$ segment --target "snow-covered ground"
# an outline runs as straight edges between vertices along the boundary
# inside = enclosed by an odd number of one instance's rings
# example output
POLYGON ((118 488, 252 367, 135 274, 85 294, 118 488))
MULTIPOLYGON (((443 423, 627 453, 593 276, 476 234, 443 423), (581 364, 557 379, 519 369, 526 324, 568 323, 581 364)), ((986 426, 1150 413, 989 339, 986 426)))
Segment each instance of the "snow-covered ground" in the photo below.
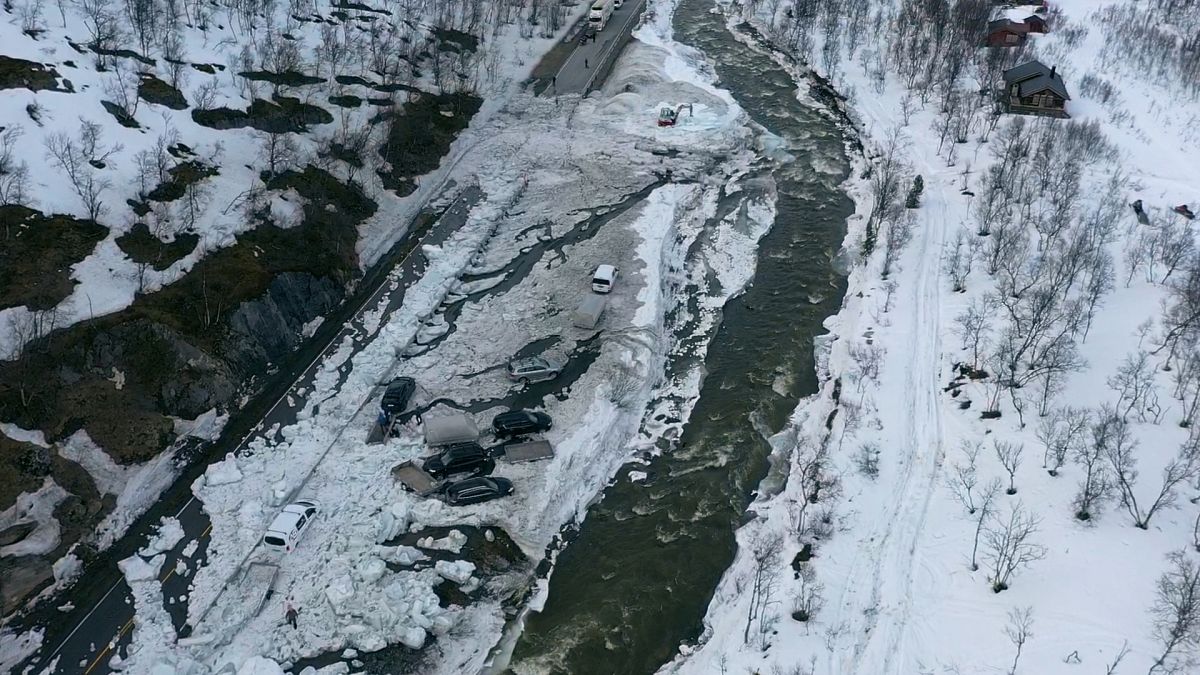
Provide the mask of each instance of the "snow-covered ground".
MULTIPOLYGON (((386 124, 368 124, 377 107, 340 108, 323 100, 328 95, 384 96, 366 85, 336 83, 335 75, 381 80, 367 59, 334 58, 332 50, 365 51, 370 40, 364 30, 331 31, 339 10, 350 24, 372 22, 380 30, 383 14, 320 2, 270 3, 270 16, 255 16, 253 29, 232 11, 201 8, 207 19, 191 14, 162 33, 178 33, 178 69, 164 59, 167 38, 150 40, 153 67, 127 57, 107 58, 105 70, 95 68, 96 54, 79 52, 92 37, 87 10, 70 2, 49 13, 41 2, 28 2, 8 12, 0 27, 4 55, 54 66, 73 91, 6 89, 0 99, 0 118, 13 139, 12 154, 30 177, 22 202, 43 212, 88 217, 85 203, 71 189, 47 152, 46 142, 60 135, 75 136, 82 119, 99 124, 101 152, 110 151, 96 179, 109 183, 102 196, 105 209, 96 218, 110 233, 70 271, 75 289, 54 310, 57 329, 128 307, 137 292, 150 292, 184 276, 201 258, 234 243, 254 222, 237 205, 265 168, 262 147, 269 135, 249 128, 217 130, 195 123, 191 111, 197 107, 245 109, 253 97, 268 98, 274 93, 299 96, 333 112, 336 121, 285 136, 295 143, 295 163, 314 160, 320 145, 358 128, 372 129, 376 141, 386 124), (163 203, 145 218, 137 217, 127 200, 155 187, 157 175, 145 186, 139 168, 152 156, 174 164, 162 148, 176 142, 186 143, 200 160, 219 168, 219 173, 202 181, 194 216, 185 213, 181 201, 163 203), (141 128, 131 129, 119 125, 100 103, 114 98, 114 82, 137 83, 133 65, 179 87, 190 107, 179 111, 141 100, 134 115, 141 128), (166 242, 186 230, 201 237, 196 249, 161 273, 133 262, 115 242, 140 220, 148 220, 152 231, 166 242), (278 89, 235 76, 241 70, 272 70, 280 41, 294 47, 299 60, 286 67, 327 80, 322 84, 278 89), (290 15, 310 11, 323 21, 297 21, 290 15), (222 66, 213 75, 189 66, 194 63, 222 66), (276 42, 260 43, 269 34, 276 42)), ((441 194, 448 181, 471 171, 460 164, 467 150, 498 133, 491 119, 521 87, 521 82, 556 38, 522 29, 527 16, 514 10, 507 21, 486 30, 470 67, 472 89, 484 99, 483 106, 434 171, 417 178, 417 190, 402 198, 382 188, 374 169, 386 167, 373 146, 365 152, 369 165, 356 177, 380 208, 360 226, 358 249, 360 266, 368 267, 406 233, 406 225, 427 202, 441 194)), ((85 467, 101 494, 115 497, 115 507, 87 540, 101 550, 115 541, 179 474, 173 450, 141 464, 118 465, 82 431, 53 444, 52 451, 85 467)), ((388 28, 374 34, 422 43, 436 26, 457 25, 461 17, 427 16, 439 7, 387 4, 388 28)), ((0 358, 15 357, 30 334, 17 329, 31 312, 25 307, 0 308, 0 358)), ((211 439, 218 435, 228 416, 211 409, 194 420, 176 420, 176 434, 211 439)), ((396 78, 430 93, 444 90, 428 67, 414 80, 401 69, 396 78)), ((286 201, 267 195, 283 224, 297 211, 299 196, 290 190, 286 201)), ((46 444, 42 436, 5 423, 0 432, 14 439, 46 444)), ((124 25, 124 12, 101 3, 90 8, 120 13, 115 22, 124 25)), ((430 47, 438 59, 454 60, 454 56, 430 47)), ((337 173, 347 167, 336 161, 326 167, 337 173)), ((402 104, 408 93, 400 91, 395 101, 402 104)), ((458 5, 438 3, 444 10, 458 5)))
MULTIPOLYGON (((1103 18, 1123 2, 1061 1, 1049 34, 1031 36, 1033 54, 1062 74, 1072 97, 1067 107, 1075 124, 1095 121, 1115 151, 1100 161, 1084 161, 1079 201, 1069 214, 1071 233, 1091 222, 1112 222, 1115 227, 1099 249, 1115 261, 1115 288, 1103 298, 1089 330, 1076 338, 1081 365, 1052 393, 1050 409, 1072 406, 1062 419, 1086 422, 1058 471, 1039 434, 1039 387, 1033 384, 998 401, 999 419, 980 419, 995 390, 992 380, 960 377, 953 366, 974 359, 957 319, 999 286, 985 260, 991 241, 976 234, 978 201, 987 175, 1008 119, 982 144, 977 125, 950 164, 940 149, 936 98, 923 108, 890 70, 881 82, 869 66, 889 46, 845 39, 834 51, 833 85, 850 98, 848 107, 879 172, 892 130, 903 131, 899 155, 911 171, 900 187, 901 203, 915 173, 926 185, 912 224, 912 238, 887 276, 882 273, 886 246, 852 268, 843 309, 826 322, 831 335, 817 348, 822 390, 797 407, 790 423, 771 443, 790 469, 782 492, 767 491, 750 507, 758 516, 738 532, 739 555, 710 602, 703 637, 662 670, 674 673, 755 672, 858 674, 1150 672, 1165 648, 1154 615, 1160 574, 1177 568, 1167 557, 1175 551, 1194 567, 1195 474, 1174 486, 1174 499, 1140 530, 1113 485, 1119 477, 1108 467, 1109 496, 1086 523, 1076 518, 1078 489, 1087 469, 1073 456, 1095 446, 1101 405, 1131 404, 1111 383, 1129 356, 1150 351, 1140 388, 1149 393, 1127 416, 1137 471, 1125 473, 1143 515, 1160 493, 1162 470, 1176 460, 1195 472, 1189 431, 1176 423, 1186 417, 1161 351, 1167 265, 1137 246, 1151 227, 1137 225, 1129 201, 1144 199, 1156 231, 1188 225, 1165 207, 1200 197, 1194 130, 1200 103, 1163 79, 1136 72, 1119 50, 1104 47, 1124 25, 1103 18), (1015 512, 1037 523, 1018 551, 1028 564, 1017 565, 1002 592, 994 592, 997 541, 1015 512), (980 240, 963 292, 954 292, 950 268, 961 228, 964 243, 980 240), (1011 479, 996 447, 1024 448, 1011 479), (1098 85, 1080 86, 1087 74, 1108 81, 1117 93, 1103 100, 1098 85), (973 484, 974 514, 959 499, 963 477, 973 484), (974 570, 972 566, 977 525, 987 511, 974 570), (985 509, 982 494, 994 479, 1001 487, 985 509), (845 42, 858 42, 858 52, 848 56, 845 42), (981 447, 975 462, 965 448, 981 447)), ((846 188, 859 205, 846 237, 846 249, 859 258, 874 195, 862 161, 846 188)), ((982 341, 980 366, 988 370, 1008 320, 997 310, 982 341)), ((1163 663, 1174 672, 1193 672, 1189 642, 1163 663)), ((770 34, 770 6, 742 13, 770 34)), ((817 30, 812 52, 830 75, 823 30, 817 30)), ((1102 140, 1073 151, 1106 155, 1102 140)), ((1055 241, 1043 237, 1047 261, 1053 260, 1055 241)), ((963 90, 979 89, 969 75, 963 90)), ((1025 119, 1029 130, 1045 122, 1025 119)))
MULTIPOLYGON (((163 612, 138 610, 132 644, 122 666, 137 672, 165 666, 183 672, 264 658, 283 664, 329 652, 369 652, 397 642, 415 649, 438 637, 429 672, 467 673, 480 667, 503 628, 503 595, 529 582, 531 565, 501 577, 479 578, 471 560, 426 561, 429 551, 454 551, 460 544, 424 542, 417 548, 386 544, 400 534, 435 526, 502 528, 534 562, 565 523, 577 519, 620 466, 648 443, 634 439, 661 377, 672 337, 665 315, 681 301, 685 254, 713 215, 722 185, 734 193, 754 156, 751 131, 741 110, 693 69, 693 57, 670 41, 661 23, 643 27, 602 94, 584 100, 523 97, 493 117, 492 135, 469 149, 461 162, 485 196, 444 243, 421 250, 428 263, 422 278, 405 290, 401 309, 371 315, 372 342, 353 357, 348 344, 327 358, 296 424, 280 430, 278 443, 256 442, 247 452, 214 465, 193 487, 213 523, 207 563, 192 575, 188 609, 194 636, 177 642, 163 612), (365 442, 376 412, 378 385, 396 375, 413 376, 429 394, 476 407, 481 428, 524 388, 506 379, 503 365, 524 346, 549 337, 557 338, 551 350, 570 360, 561 379, 576 378, 565 388, 530 404, 552 415, 553 459, 522 465, 500 464, 495 473, 515 482, 513 497, 459 509, 403 491, 390 472, 397 463, 429 455, 416 428, 381 446, 365 442), (283 503, 296 498, 314 499, 323 509, 294 553, 281 557, 257 547, 264 528, 283 503), (572 326, 571 311, 590 292, 590 272, 600 263, 616 264, 620 271, 598 333, 572 326), (278 564, 273 599, 259 609, 259 592, 242 575, 256 563, 278 564), (484 594, 469 607, 441 607, 433 588, 444 580, 484 594), (672 130, 654 125, 660 105, 677 100, 696 100, 694 115, 672 130), (283 622, 283 598, 299 609, 298 629, 283 622)), ((747 283, 754 244, 774 217, 770 203, 749 201, 740 216, 749 226, 733 227, 734 217, 709 236, 707 270, 721 281, 718 294, 696 304, 710 326, 712 312, 747 283)), ((125 569, 152 586, 155 547, 125 569)))
MULTIPOLYGON (((59 90, 8 89, 0 100, 0 118, 17 131, 11 151, 31 177, 22 202, 43 212, 90 216, 84 200, 74 193, 45 147, 48 139, 60 134, 75 137, 82 120, 100 125, 98 156, 106 158, 96 180, 107 182, 97 220, 110 231, 88 256, 73 266, 71 277, 79 284, 56 308, 56 327, 65 327, 83 319, 108 314, 129 306, 137 292, 150 292, 181 277, 206 255, 232 244, 254 221, 237 208, 265 166, 262 147, 268 135, 250 128, 217 130, 194 122, 191 112, 197 107, 245 110, 254 97, 269 98, 274 93, 299 97, 332 111, 334 122, 314 126, 304 133, 285 134, 295 145, 294 162, 313 160, 322 142, 342 138, 348 130, 381 128, 366 121, 377 111, 372 104, 348 109, 327 103, 320 94, 380 97, 370 86, 334 82, 335 75, 378 81, 377 61, 347 58, 349 51, 367 51, 371 44, 363 30, 329 30, 339 20, 330 13, 340 11, 349 25, 367 17, 386 37, 376 47, 399 51, 404 39, 419 44, 438 26, 453 27, 456 19, 436 15, 438 7, 392 4, 381 12, 336 7, 334 2, 270 3, 268 15, 252 16, 253 26, 233 10, 202 9, 209 17, 188 16, 149 39, 154 67, 122 57, 108 58, 102 71, 91 62, 101 57, 71 46, 91 43, 94 17, 73 4, 64 4, 59 12, 45 12, 42 3, 28 3, 0 24, 6 55, 52 66, 60 74, 59 90), (201 162, 219 168, 219 173, 203 181, 196 214, 185 213, 181 202, 163 202, 164 212, 139 218, 125 201, 156 187, 157 175, 141 189, 140 162, 159 150, 182 140, 201 162), (168 242, 185 230, 201 236, 194 251, 163 271, 143 268, 125 255, 115 241, 139 221, 148 221, 152 231, 168 242), (180 111, 132 97, 138 129, 121 126, 100 104, 117 98, 118 81, 130 92, 139 80, 135 65, 167 82, 175 82, 190 106, 180 111), (284 69, 292 69, 327 81, 323 84, 280 88, 236 76, 241 71, 284 69), (185 65, 175 69, 162 53, 172 32, 179 40, 170 53, 185 65), (30 35, 26 15, 37 11, 35 38, 30 35), (191 68, 190 64, 218 64, 214 74, 191 68), (320 16, 321 20, 298 21, 295 16, 320 16)), ((470 72, 472 88, 486 101, 473 123, 480 128, 505 102, 556 38, 521 30, 522 12, 512 13, 512 23, 501 23, 480 42, 470 72)), ((383 189, 373 169, 376 153, 368 151, 370 166, 356 176, 381 208, 360 227, 360 265, 369 266, 405 233, 396 223, 406 223, 440 187, 478 134, 462 134, 436 171, 419 179, 416 192, 401 198, 383 189)), ((0 310, 0 353, 9 354, 16 346, 16 328, 28 309, 16 307, 0 310)), ((439 68, 424 68, 420 78, 403 82, 433 92, 452 89, 432 76, 439 68)), ((125 39, 113 43, 124 48, 137 47, 121 10, 100 8, 114 18, 125 39)), ((285 216, 298 210, 295 192, 287 202, 269 195, 273 211, 285 216)))

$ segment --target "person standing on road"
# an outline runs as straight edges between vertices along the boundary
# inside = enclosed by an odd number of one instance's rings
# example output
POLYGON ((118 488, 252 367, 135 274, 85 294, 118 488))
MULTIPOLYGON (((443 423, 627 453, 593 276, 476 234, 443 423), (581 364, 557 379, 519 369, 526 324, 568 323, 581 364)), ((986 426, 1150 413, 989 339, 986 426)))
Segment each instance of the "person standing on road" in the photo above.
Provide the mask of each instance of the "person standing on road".
POLYGON ((286 604, 285 617, 287 622, 291 625, 293 629, 298 629, 298 612, 291 602, 290 597, 286 604))
POLYGON ((590 67, 588 59, 585 58, 585 69, 590 67))

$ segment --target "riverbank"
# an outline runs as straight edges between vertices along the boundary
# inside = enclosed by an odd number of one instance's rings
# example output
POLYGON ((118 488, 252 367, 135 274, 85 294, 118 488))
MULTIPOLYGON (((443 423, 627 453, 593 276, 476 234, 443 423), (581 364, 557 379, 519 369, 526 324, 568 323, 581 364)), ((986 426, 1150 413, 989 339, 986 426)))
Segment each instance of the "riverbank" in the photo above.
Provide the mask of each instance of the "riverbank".
MULTIPOLYGON (((1184 403, 1165 403, 1173 363, 1152 351, 1169 333, 1170 290, 1160 256, 1140 245, 1188 227, 1162 208, 1140 226, 1126 205, 1136 194, 1177 201, 1187 197, 1157 166, 1182 167, 1178 145, 1190 132, 1172 117, 1110 95, 1127 88, 1167 94, 1171 82, 1122 79, 1094 88, 1109 23, 1083 18, 1120 9, 1065 2, 1051 35, 1035 37, 1020 59, 1054 63, 1071 88, 1071 120, 1036 120, 975 109, 981 84, 962 83, 964 112, 952 112, 958 93, 941 90, 924 106, 918 82, 902 82, 887 59, 896 45, 864 43, 858 36, 870 20, 833 15, 838 28, 859 20, 858 35, 829 34, 823 16, 795 41, 845 96, 868 151, 847 190, 857 201, 842 256, 850 265, 849 290, 819 349, 822 392, 801 402, 784 432, 772 438, 783 480, 765 482, 738 537, 739 552, 708 607, 704 633, 662 672, 705 673, 739 669, 837 675, 910 673, 932 669, 979 671, 1020 666, 1041 673, 1069 673, 1079 663, 1150 667, 1164 648, 1154 643, 1151 608, 1163 603, 1162 586, 1188 570, 1194 508, 1183 501, 1196 490, 1170 481, 1197 472, 1193 436, 1164 419, 1191 421, 1184 403), (1017 185, 1031 186, 1032 162, 1006 155, 1026 137, 1039 149, 1042 175, 1076 184, 1064 192, 1079 202, 1052 226, 1016 206, 1051 202, 1043 187, 1027 187, 997 201, 1004 211, 992 221, 982 209, 1002 158, 1008 156, 1017 185), (1014 328, 1028 297, 1050 299, 1045 320, 1062 332, 1060 368, 1052 379, 1034 378, 1021 364, 1006 378, 1000 346, 1042 339, 1036 329, 1014 328), (1093 476, 1128 477, 1131 466, 1105 446, 1102 422, 1124 430, 1146 478, 1113 492, 1090 493, 1093 476), (1121 378, 1144 366, 1154 412, 1138 412, 1119 389, 1121 378), (875 220, 879 178, 897 172, 896 210, 875 220), (1065 277, 1096 291, 1092 303, 1076 303, 1045 271, 1067 269, 1065 277), (1153 527, 1137 527, 1160 488, 1184 508, 1157 510, 1153 527), (1023 526, 1019 563, 1005 564, 1004 537, 1023 526), (1090 452, 1109 457, 1098 469, 1080 459, 1090 452), (1074 454, 1053 450, 1066 433, 1074 454), (1115 400, 1130 406, 1124 416, 1112 412, 1115 400), (918 174, 924 188, 905 198, 918 174), (1020 390, 1006 383, 1028 377, 1020 390)), ((795 7, 783 2, 774 18, 744 5, 725 5, 733 27, 744 21, 780 39, 795 7)), ((882 13, 874 24, 879 33, 911 19, 882 13)), ((967 40, 969 58, 988 53, 967 40)), ((807 68, 789 66, 800 83, 807 68)), ((1043 365, 1031 352, 1029 370, 1043 365)), ((1194 248, 1190 233, 1179 246, 1194 248)))

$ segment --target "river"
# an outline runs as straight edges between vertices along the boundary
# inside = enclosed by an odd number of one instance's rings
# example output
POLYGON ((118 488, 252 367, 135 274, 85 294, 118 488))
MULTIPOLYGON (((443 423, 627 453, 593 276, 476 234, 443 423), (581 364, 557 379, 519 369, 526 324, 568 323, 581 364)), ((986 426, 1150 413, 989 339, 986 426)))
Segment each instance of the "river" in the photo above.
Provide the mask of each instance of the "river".
MULTIPOLYGON (((831 114, 797 98, 795 80, 766 53, 736 40, 710 0, 682 0, 673 17, 675 39, 702 51, 714 66, 720 82, 757 123, 779 138, 792 158, 772 170, 778 193, 774 225, 760 242, 755 280, 745 293, 726 303, 722 320, 704 358, 707 376, 677 448, 635 468, 651 475, 647 484, 618 479, 589 511, 578 533, 558 556, 543 611, 531 614, 513 653, 512 668, 519 672, 651 674, 675 655, 680 644, 700 636, 703 616, 722 573, 731 564, 736 550, 735 531, 766 468, 769 449, 763 434, 780 430, 800 399, 816 391, 812 338, 824 332, 822 321, 839 309, 846 283, 833 264, 854 205, 839 187, 850 171, 842 128, 831 114)), ((688 368, 687 362, 671 362, 670 368, 688 368)))

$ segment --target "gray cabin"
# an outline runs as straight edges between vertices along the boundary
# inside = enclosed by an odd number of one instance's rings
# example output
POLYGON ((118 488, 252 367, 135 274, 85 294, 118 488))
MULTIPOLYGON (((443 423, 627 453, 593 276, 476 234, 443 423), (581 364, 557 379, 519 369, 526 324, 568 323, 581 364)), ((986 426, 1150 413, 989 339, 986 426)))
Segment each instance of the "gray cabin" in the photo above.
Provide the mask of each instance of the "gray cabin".
POLYGON ((1064 118, 1068 117, 1065 106, 1070 97, 1061 76, 1056 71, 1056 67, 1048 67, 1036 60, 1017 66, 1004 72, 1005 91, 1001 98, 1007 110, 1012 113, 1048 116, 1064 118))

